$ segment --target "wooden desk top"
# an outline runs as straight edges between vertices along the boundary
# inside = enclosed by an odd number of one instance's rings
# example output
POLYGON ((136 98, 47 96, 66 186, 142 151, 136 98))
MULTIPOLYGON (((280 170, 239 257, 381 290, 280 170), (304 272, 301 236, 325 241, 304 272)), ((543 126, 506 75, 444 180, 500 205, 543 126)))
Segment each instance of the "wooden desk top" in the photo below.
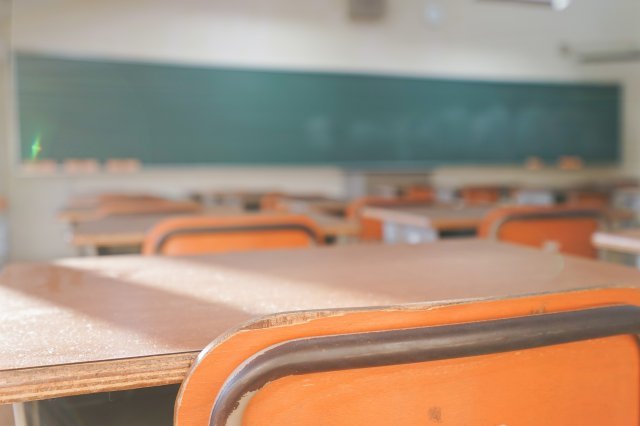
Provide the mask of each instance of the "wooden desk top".
POLYGON ((9 265, 0 276, 0 403, 102 391, 109 391, 181 382, 196 354, 221 333, 254 317, 276 312, 311 309, 330 309, 471 298, 501 297, 602 286, 640 286, 640 271, 630 268, 482 240, 458 240, 422 245, 358 245, 226 254, 187 258, 125 256, 68 259, 54 262, 9 265))
POLYGON ((134 246, 142 244, 147 233, 160 221, 171 218, 182 216, 174 214, 141 214, 137 215, 127 215, 111 216, 95 220, 81 222, 77 223, 72 231, 72 236, 71 243, 75 246, 111 247, 134 246))
POLYGON ((90 221, 99 220, 114 215, 110 210, 116 209, 122 215, 122 207, 131 212, 131 209, 141 210, 131 214, 145 214, 162 213, 167 214, 192 213, 201 209, 200 204, 190 201, 176 201, 165 199, 155 198, 144 198, 140 197, 127 199, 123 201, 113 201, 90 203, 81 203, 76 200, 59 211, 57 215, 58 220, 64 222, 74 224, 90 221))
POLYGON ((625 253, 640 255, 640 229, 636 228, 610 232, 599 231, 593 234, 592 238, 592 242, 595 247, 602 249, 625 253))
MULTIPOLYGON (((108 216, 100 219, 79 222, 73 227, 71 243, 75 246, 111 247, 134 246, 142 244, 148 232, 159 222, 166 219, 188 215, 183 213, 158 213, 154 214, 136 214, 108 216)), ((202 214, 215 215, 242 214, 243 210, 237 206, 215 206, 206 209, 202 214)))
MULTIPOLYGON (((79 222, 73 230, 71 242, 75 247, 103 247, 112 248, 126 246, 136 246, 142 244, 148 232, 160 221, 181 215, 171 214, 139 214, 137 215, 127 215, 111 216, 91 221, 79 222)), ((319 214, 309 214, 326 235, 352 237, 358 235, 360 228, 358 222, 332 216, 319 214)), ((205 214, 243 214, 239 207, 229 206, 216 206, 208 209, 205 214)))
POLYGON ((478 227, 485 215, 496 206, 434 205, 436 206, 409 206, 387 207, 366 207, 363 212, 363 216, 384 221, 388 221, 411 226, 432 228, 440 231, 444 231, 468 229, 474 229, 478 227))

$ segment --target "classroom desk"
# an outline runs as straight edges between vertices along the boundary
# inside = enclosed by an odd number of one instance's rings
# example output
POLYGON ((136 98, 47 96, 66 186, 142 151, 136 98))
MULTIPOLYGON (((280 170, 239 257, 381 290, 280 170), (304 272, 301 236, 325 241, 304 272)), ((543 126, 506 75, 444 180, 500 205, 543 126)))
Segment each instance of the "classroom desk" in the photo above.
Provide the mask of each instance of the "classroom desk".
POLYGON ((404 303, 502 297, 603 286, 640 286, 640 272, 631 268, 482 240, 457 240, 424 245, 358 245, 226 254, 184 258, 128 256, 66 259, 47 263, 10 264, 0 275, 0 343, 0 404, 81 394, 139 388, 180 382, 199 351, 215 338, 253 317, 284 311, 389 305, 404 303))
POLYGON ((614 231, 600 231, 593 234, 592 239, 593 245, 600 250, 633 255, 635 258, 635 263, 636 267, 640 268, 640 229, 636 228, 631 228, 614 231))
MULTIPOLYGON (((437 238, 438 233, 469 231, 475 232, 487 213, 501 205, 469 206, 452 204, 450 205, 419 206, 377 207, 366 207, 363 211, 363 217, 381 221, 386 228, 385 234, 397 235, 403 232, 410 237, 412 232, 417 232, 420 241, 429 241, 437 238)), ((635 220, 636 213, 628 209, 619 209, 606 209, 605 216, 611 225, 616 225, 635 220)))
POLYGON ((292 213, 309 214, 311 213, 324 214, 336 216, 345 216, 348 204, 348 201, 324 197, 304 196, 286 196, 278 203, 283 209, 292 213))
POLYGON ((136 201, 113 202, 102 203, 97 205, 75 206, 68 206, 60 210, 57 216, 58 220, 73 225, 84 222, 91 221, 100 220, 106 217, 125 214, 120 209, 125 208, 129 211, 136 211, 129 214, 149 214, 153 213, 178 214, 185 214, 198 212, 202 210, 200 205, 190 201, 186 202, 182 201, 163 200, 145 201, 135 200, 136 201), (109 212, 109 209, 116 207, 120 212, 116 214, 109 212))
POLYGON ((369 218, 377 219, 383 222, 393 222, 410 226, 423 227, 431 228, 440 231, 452 231, 470 229, 476 229, 486 214, 496 206, 433 205, 435 206, 409 206, 387 207, 366 207, 363 212, 363 216, 369 218))
POLYGON ((97 207, 92 205, 84 206, 79 206, 66 206, 60 210, 57 214, 57 219, 62 222, 72 224, 99 219, 101 215, 97 211, 97 207))
POLYGON ((475 206, 466 206, 455 204, 449 205, 379 207, 366 207, 362 212, 364 219, 373 219, 382 223, 384 241, 389 243, 404 242, 410 242, 415 243, 435 241, 443 234, 465 232, 475 233, 485 215, 495 206, 491 205, 475 206))
POLYGON ((193 192, 190 196, 190 198, 207 206, 218 206, 222 205, 238 207, 244 210, 251 210, 255 211, 260 209, 261 200, 265 196, 273 193, 273 190, 267 191, 248 191, 236 190, 228 191, 199 191, 193 192))
POLYGON ((163 202, 172 202, 152 194, 114 193, 103 193, 90 195, 73 196, 69 198, 66 204, 58 213, 58 220, 65 222, 72 223, 88 220, 93 220, 101 217, 100 208, 114 202, 120 203, 127 202, 131 203, 140 202, 150 202, 154 203, 163 202))
MULTIPOLYGON (((71 243, 78 249, 94 254, 104 249, 115 250, 141 246, 148 232, 160 221, 181 215, 171 214, 140 214, 136 215, 122 215, 106 217, 102 219, 77 223, 72 232, 71 243)), ((360 227, 358 222, 333 216, 317 214, 309 214, 326 236, 344 239, 349 239, 358 235, 360 227)), ((204 214, 216 215, 235 214, 233 215, 244 214, 235 206, 217 206, 208 208, 204 214)))

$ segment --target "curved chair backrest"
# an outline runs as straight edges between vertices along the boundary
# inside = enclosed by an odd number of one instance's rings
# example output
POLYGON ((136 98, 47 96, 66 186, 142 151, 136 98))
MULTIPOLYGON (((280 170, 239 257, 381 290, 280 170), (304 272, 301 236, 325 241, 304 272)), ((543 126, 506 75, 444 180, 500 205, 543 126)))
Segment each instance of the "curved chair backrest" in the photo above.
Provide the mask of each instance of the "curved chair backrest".
POLYGON ((354 199, 347 207, 346 212, 346 218, 353 220, 358 220, 360 223, 360 232, 359 239, 363 241, 381 241, 383 238, 383 224, 378 220, 362 217, 362 212, 365 207, 392 207, 415 206, 430 204, 431 199, 417 198, 419 199, 409 198, 390 198, 370 196, 354 199))
POLYGON ((200 216, 172 218, 158 223, 148 234, 143 245, 143 254, 180 255, 187 255, 267 249, 307 247, 322 243, 322 233, 309 217, 294 215, 243 215, 241 216, 200 216))
POLYGON ((298 312, 278 314, 251 322, 218 338, 198 356, 182 385, 175 404, 174 426, 250 426, 291 425, 320 426, 449 424, 454 425, 508 425, 535 426, 639 424, 640 416, 639 348, 636 334, 640 333, 640 290, 613 288, 460 303, 416 305, 351 310, 298 312))
POLYGON ((460 195, 463 202, 468 205, 491 204, 496 203, 501 199, 501 188, 493 187, 469 186, 461 189, 460 195))
POLYGON ((591 235, 606 223, 606 219, 602 210, 587 208, 562 206, 558 207, 527 206, 519 207, 503 207, 492 210, 483 220, 479 229, 479 236, 509 242, 527 245, 542 248, 554 248, 563 253, 593 258, 597 257, 597 252, 591 242, 591 235))
POLYGON ((406 200, 418 201, 427 202, 436 202, 436 192, 434 188, 430 186, 422 185, 412 185, 403 189, 402 198, 406 200))
POLYGON ((578 190, 574 191, 570 191, 567 195, 567 199, 566 201, 568 205, 572 205, 589 207, 602 208, 607 207, 611 202, 611 195, 607 192, 592 190, 578 190))
POLYGON ((202 210, 202 206, 198 203, 191 201, 152 200, 123 200, 104 203, 98 210, 98 215, 103 217, 107 216, 139 214, 172 213, 196 213, 202 210))

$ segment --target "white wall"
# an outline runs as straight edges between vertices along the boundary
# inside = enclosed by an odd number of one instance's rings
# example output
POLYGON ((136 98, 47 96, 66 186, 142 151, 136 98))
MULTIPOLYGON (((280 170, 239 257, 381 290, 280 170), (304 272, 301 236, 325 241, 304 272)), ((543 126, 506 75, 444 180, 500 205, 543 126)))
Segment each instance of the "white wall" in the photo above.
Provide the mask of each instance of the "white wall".
MULTIPOLYGON (((342 70, 393 74, 525 80, 618 80, 624 71, 600 71, 579 66, 559 53, 559 45, 566 42, 589 42, 603 38, 612 41, 636 39, 640 5, 637 0, 576 0, 570 8, 560 13, 542 7, 513 5, 497 2, 470 0, 435 0, 430 3, 442 6, 444 20, 438 25, 428 25, 424 18, 425 0, 390 0, 388 17, 381 23, 353 23, 347 20, 345 0, 15 0, 14 43, 16 49, 80 57, 101 57, 153 61, 276 68, 342 70)), ((69 249, 61 242, 65 230, 53 220, 55 210, 69 194, 97 188, 116 189, 182 190, 197 187, 255 186, 318 190, 339 195, 344 185, 342 173, 335 169, 314 169, 272 168, 255 170, 232 169, 200 170, 196 176, 185 170, 152 170, 128 179, 100 176, 83 179, 22 177, 14 171, 11 183, 11 244, 13 259, 40 259, 70 254, 69 249)), ((627 120, 625 136, 626 167, 631 168, 640 163, 637 147, 640 143, 639 130, 627 120)), ((436 173, 446 182, 477 181, 479 174, 490 180, 494 171, 446 169, 436 173)), ((514 169, 503 170, 501 177, 522 176, 514 169)), ((626 104, 637 112, 640 108, 635 96, 626 104)), ((637 83, 625 73, 626 83, 635 92, 637 83)), ((599 172, 609 176, 611 170, 599 172)))
MULTIPOLYGON (((8 187, 10 174, 9 155, 8 111, 9 103, 8 101, 10 92, 8 83, 9 69, 10 19, 11 6, 9 0, 0 0, 0 199, 6 199, 8 195, 8 187)), ((5 215, 0 207, 0 270, 8 254, 7 226, 5 215)))
POLYGON ((474 0, 455 0, 439 1, 445 17, 440 26, 429 26, 423 17, 425 0, 389 0, 389 14, 382 23, 354 24, 346 18, 346 0, 135 0, 16 0, 14 43, 18 49, 53 52, 78 56, 93 56, 213 64, 237 64, 268 67, 353 70, 409 74, 528 79, 573 79, 581 75, 581 70, 559 53, 558 47, 562 42, 589 41, 605 36, 609 40, 627 40, 634 29, 640 16, 640 7, 636 0, 576 0, 573 6, 560 13, 544 8, 474 0))

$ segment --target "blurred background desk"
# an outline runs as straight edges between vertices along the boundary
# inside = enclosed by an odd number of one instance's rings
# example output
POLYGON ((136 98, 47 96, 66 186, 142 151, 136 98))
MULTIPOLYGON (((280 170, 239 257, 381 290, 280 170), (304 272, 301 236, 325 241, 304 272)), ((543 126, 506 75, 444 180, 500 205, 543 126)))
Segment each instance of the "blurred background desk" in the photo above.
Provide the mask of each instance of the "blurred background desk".
POLYGON ((494 206, 469 206, 455 205, 411 206, 385 207, 366 207, 363 212, 363 218, 379 222, 383 229, 383 237, 386 242, 421 242, 432 241, 444 235, 475 235, 477 228, 485 216, 494 206))
MULTIPOLYGON (((71 244, 78 249, 80 254, 140 253, 141 246, 148 233, 155 225, 164 220, 181 216, 178 214, 139 214, 135 215, 125 215, 111 216, 95 220, 80 222, 71 229, 71 244)), ((316 213, 308 215, 318 226, 325 236, 340 242, 350 241, 358 235, 360 229, 359 222, 325 214, 316 213)), ((245 213, 232 205, 224 206, 208 207, 203 215, 216 215, 223 216, 228 215, 259 214, 261 213, 245 213)))

